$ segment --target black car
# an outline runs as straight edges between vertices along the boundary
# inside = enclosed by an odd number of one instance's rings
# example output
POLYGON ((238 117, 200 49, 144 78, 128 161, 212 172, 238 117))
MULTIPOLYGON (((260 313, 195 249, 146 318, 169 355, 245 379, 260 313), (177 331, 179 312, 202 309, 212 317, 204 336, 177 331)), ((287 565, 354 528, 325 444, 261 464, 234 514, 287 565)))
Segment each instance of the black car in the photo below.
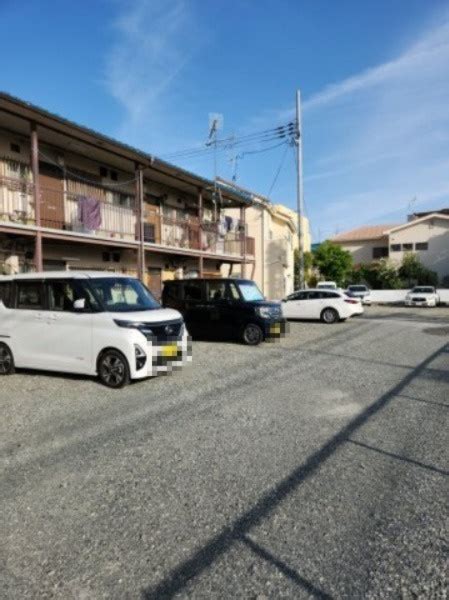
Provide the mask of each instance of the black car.
POLYGON ((221 338, 236 338, 249 345, 257 345, 266 339, 279 337, 285 332, 285 321, 282 316, 282 312, 280 303, 266 301, 256 284, 252 280, 232 278, 227 279, 217 278, 196 278, 180 280, 166 281, 163 288, 162 299, 163 306, 173 308, 181 312, 192 337, 221 338))

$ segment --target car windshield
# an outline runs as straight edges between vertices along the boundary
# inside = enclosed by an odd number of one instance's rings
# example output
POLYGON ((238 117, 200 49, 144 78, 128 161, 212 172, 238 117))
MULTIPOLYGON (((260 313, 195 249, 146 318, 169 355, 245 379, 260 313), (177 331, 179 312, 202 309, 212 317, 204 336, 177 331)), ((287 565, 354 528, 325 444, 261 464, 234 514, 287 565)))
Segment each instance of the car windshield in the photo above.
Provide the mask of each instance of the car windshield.
POLYGON ((336 288, 337 287, 333 284, 318 284, 318 288, 320 289, 324 289, 335 290, 336 288))
POLYGON ((412 293, 425 294, 430 294, 434 293, 434 289, 431 287, 416 287, 412 289, 412 293))
POLYGON ((93 278, 89 280, 89 284, 98 300, 106 311, 111 312, 126 312, 152 310, 160 307, 160 305, 145 286, 138 280, 133 278, 117 277, 106 277, 104 278, 93 278))
POLYGON ((264 300, 264 297, 262 293, 254 282, 247 281, 245 282, 238 282, 238 286, 243 297, 245 301, 255 301, 264 300))
POLYGON ((350 285, 348 289, 352 292, 362 292, 367 291, 367 290, 366 286, 358 285, 350 285))

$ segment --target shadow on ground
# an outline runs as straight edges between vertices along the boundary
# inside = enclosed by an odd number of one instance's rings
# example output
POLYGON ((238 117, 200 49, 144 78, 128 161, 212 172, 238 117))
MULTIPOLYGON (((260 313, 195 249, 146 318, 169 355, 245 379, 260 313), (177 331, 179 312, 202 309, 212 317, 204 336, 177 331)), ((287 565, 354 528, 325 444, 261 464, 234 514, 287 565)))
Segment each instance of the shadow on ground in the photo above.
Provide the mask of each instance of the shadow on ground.
MULTIPOLYGON (((317 472, 322 465, 345 443, 360 444, 351 438, 370 419, 382 410, 410 384, 414 378, 420 376, 437 357, 448 350, 449 346, 444 345, 432 354, 409 373, 396 385, 352 420, 318 450, 281 481, 262 496, 255 505, 236 519, 232 524, 210 539, 189 558, 180 564, 163 580, 156 586, 142 590, 142 600, 156 600, 172 598, 183 590, 189 583, 208 569, 236 543, 243 543, 255 553, 275 566, 299 588, 317 598, 327 599, 331 596, 311 582, 302 577, 299 573, 272 555, 249 537, 250 531, 268 518, 278 506, 306 480, 317 472)), ((395 455, 376 448, 365 446, 365 450, 386 453, 393 459, 400 459, 440 474, 447 475, 446 471, 395 455)))

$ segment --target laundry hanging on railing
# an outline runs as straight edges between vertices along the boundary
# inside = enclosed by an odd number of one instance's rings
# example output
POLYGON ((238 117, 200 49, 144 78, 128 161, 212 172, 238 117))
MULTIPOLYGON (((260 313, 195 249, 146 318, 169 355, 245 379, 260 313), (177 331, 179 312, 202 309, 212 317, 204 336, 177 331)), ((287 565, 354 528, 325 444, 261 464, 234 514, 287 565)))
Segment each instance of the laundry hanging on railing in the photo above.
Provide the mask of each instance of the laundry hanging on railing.
POLYGON ((101 203, 96 198, 85 196, 80 196, 77 201, 78 205, 78 219, 83 226, 88 230, 93 231, 97 230, 102 226, 101 207, 101 203))

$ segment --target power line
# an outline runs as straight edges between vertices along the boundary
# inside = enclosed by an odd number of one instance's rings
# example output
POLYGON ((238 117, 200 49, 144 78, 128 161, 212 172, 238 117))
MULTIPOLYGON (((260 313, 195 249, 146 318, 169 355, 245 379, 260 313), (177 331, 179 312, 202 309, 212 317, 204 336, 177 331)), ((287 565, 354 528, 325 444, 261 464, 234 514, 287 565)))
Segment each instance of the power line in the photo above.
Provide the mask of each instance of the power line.
POLYGON ((272 192, 280 174, 288 151, 289 145, 288 143, 282 155, 280 163, 276 172, 269 190, 267 196, 269 199, 272 192))
POLYGON ((243 136, 233 136, 219 140, 218 139, 212 143, 206 142, 205 146, 199 146, 161 155, 166 159, 185 158, 202 154, 206 155, 211 153, 215 147, 220 151, 227 150, 231 148, 258 143, 265 143, 277 139, 290 137, 294 132, 294 122, 289 123, 258 132, 254 132, 243 136))
MULTIPOLYGON (((69 170, 62 166, 52 158, 46 155, 39 149, 39 155, 53 165, 57 167, 64 173, 72 177, 89 184, 98 186, 101 183, 97 180, 91 180, 82 176, 75 172, 69 170)), ((126 181, 114 183, 109 183, 108 181, 107 187, 122 187, 132 183, 136 183, 136 176, 134 178, 126 181)))

